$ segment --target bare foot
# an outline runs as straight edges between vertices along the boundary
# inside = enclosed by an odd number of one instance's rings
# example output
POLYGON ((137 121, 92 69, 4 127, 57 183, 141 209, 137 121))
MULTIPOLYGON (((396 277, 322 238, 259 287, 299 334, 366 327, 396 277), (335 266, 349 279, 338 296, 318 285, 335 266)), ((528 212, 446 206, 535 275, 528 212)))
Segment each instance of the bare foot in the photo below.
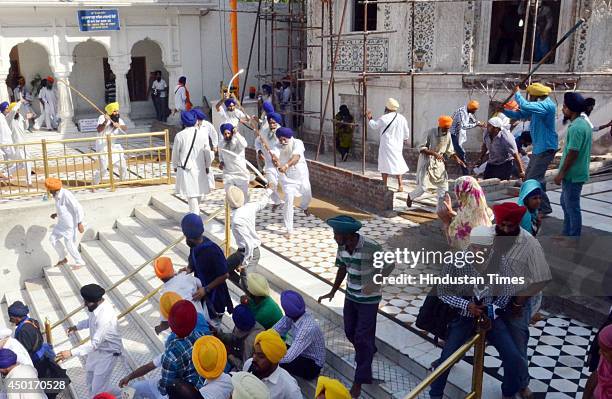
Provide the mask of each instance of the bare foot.
POLYGON ((408 194, 406 201, 406 206, 409 208, 413 207, 412 206, 412 200, 408 194))
POLYGON ((351 398, 359 398, 359 397, 361 393, 361 384, 354 383, 351 387, 350 390, 351 398))
POLYGON ((59 261, 53 266, 58 267, 59 267, 64 265, 68 263, 68 262, 67 258, 63 258, 65 259, 59 261))

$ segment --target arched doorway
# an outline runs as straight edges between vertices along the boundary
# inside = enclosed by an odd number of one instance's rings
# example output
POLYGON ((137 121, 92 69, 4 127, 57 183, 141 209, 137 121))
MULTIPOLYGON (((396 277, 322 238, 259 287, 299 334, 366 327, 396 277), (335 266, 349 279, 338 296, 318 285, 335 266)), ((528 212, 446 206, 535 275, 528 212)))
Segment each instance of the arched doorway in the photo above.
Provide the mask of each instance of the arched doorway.
MULTIPOLYGON (((131 67, 127 75, 127 80, 131 106, 131 115, 132 119, 148 119, 155 118, 155 109, 149 92, 152 82, 152 75, 157 71, 161 71, 162 77, 170 87, 168 79, 168 73, 164 66, 162 55, 162 50, 156 42, 148 38, 139 41, 134 44, 131 51, 131 67)), ((173 97, 170 94, 166 99, 173 97)), ((167 101, 165 106, 167 107, 167 101)))
MULTIPOLYGON (((75 46, 73 53, 73 59, 74 63, 70 77, 71 84, 82 92, 94 103, 102 110, 108 98, 107 88, 112 91, 112 87, 108 87, 107 83, 110 81, 114 84, 114 77, 110 71, 108 64, 108 54, 105 46, 100 43, 93 40, 88 40, 75 46)), ((79 96, 73 96, 75 116, 77 115, 76 119, 96 116, 99 113, 89 104, 79 96)))
POLYGON ((47 50, 42 45, 28 40, 22 43, 15 45, 11 50, 9 55, 10 61, 10 67, 6 83, 11 101, 15 101, 14 94, 14 90, 18 83, 19 77, 24 77, 25 83, 26 93, 30 93, 32 97, 32 105, 36 113, 40 113, 40 105, 35 99, 38 94, 41 80, 53 74, 49 62, 49 56, 47 50))

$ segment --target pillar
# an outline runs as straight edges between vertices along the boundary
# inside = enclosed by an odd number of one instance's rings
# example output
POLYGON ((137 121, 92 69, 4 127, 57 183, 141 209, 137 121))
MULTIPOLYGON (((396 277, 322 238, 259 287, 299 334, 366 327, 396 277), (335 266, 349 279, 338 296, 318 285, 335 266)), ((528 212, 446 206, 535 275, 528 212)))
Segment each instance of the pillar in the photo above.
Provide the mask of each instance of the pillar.
POLYGON ((8 70, 4 71, 0 71, 0 102, 6 101, 10 103, 10 99, 8 87, 6 84, 6 80, 8 76, 8 70))
MULTIPOLYGON (((168 99, 168 105, 171 111, 175 110, 174 109, 174 91, 178 83, 178 79, 182 76, 183 72, 182 67, 176 66, 165 65, 165 67, 168 72, 168 84, 169 88, 168 99)), ((187 88, 189 89, 190 85, 190 81, 187 75, 187 88)), ((194 99, 192 97, 191 101, 194 103, 194 99)))
POLYGON ((79 131, 73 120, 74 116, 74 109, 71 90, 66 84, 70 85, 69 77, 71 73, 70 71, 56 71, 54 74, 57 82, 56 82, 58 102, 58 110, 60 118, 60 123, 58 129, 59 133, 73 133, 79 131))
POLYGON ((131 62, 129 57, 114 57, 109 60, 109 64, 116 78, 115 85, 116 83, 116 101, 119 102, 120 108, 119 112, 121 118, 129 128, 133 128, 134 124, 130 119, 131 105, 129 95, 127 80, 127 74, 130 68, 130 64, 131 62))

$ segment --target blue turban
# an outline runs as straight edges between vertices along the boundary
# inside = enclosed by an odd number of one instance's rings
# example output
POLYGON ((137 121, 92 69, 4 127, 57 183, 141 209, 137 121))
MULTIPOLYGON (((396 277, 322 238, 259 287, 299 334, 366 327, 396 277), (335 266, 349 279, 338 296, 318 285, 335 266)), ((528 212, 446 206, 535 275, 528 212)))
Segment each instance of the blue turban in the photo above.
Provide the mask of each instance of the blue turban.
POLYGON ((271 93, 272 91, 272 86, 268 84, 263 84, 262 86, 262 90, 268 93, 271 93))
POLYGON ((326 220, 327 224, 332 227, 335 233, 344 234, 351 234, 356 232, 361 229, 362 223, 350 216, 344 215, 340 215, 326 220))
POLYGON ((0 349, 0 369, 6 369, 12 366, 14 366, 17 362, 17 355, 12 350, 4 348, 0 349))
POLYGON ((16 301, 8 307, 8 313, 9 317, 24 317, 28 315, 29 311, 29 309, 27 305, 20 301, 16 301))
POLYGON ((236 103, 235 99, 231 98, 229 98, 224 101, 225 106, 228 107, 231 105, 236 105, 236 103))
POLYGON ((231 132, 233 132, 234 126, 230 123, 225 123, 221 125, 220 126, 220 130, 222 134, 227 130, 231 132))
POLYGON ((196 116, 194 112, 190 111, 181 111, 181 121, 183 125, 187 127, 191 127, 195 125, 196 123, 196 116))
POLYGON ((3 102, 1 103, 0 104, 0 112, 3 112, 8 108, 9 104, 8 102, 3 102))
POLYGON ((564 103, 568 109, 569 109, 573 112, 580 113, 585 110, 585 99, 580 93, 576 92, 566 92, 564 95, 564 103))
POLYGON ((291 128, 282 127, 278 129, 277 128, 276 135, 279 138, 283 137, 288 138, 288 139, 293 137, 294 133, 291 128))
POLYGON ((262 107, 267 116, 268 115, 274 112, 274 106, 268 101, 264 101, 262 107))
POLYGON ((267 117, 268 121, 271 119, 275 121, 277 124, 281 125, 282 123, 282 117, 279 113, 273 112, 269 113, 267 113, 267 117))
POLYGON ((189 213, 184 216, 181 222, 181 228, 183 233, 187 238, 194 239, 200 238, 204 232, 204 226, 202 220, 200 216, 193 213, 189 213))
POLYGON ((191 110, 195 116, 197 120, 207 120, 207 118, 205 114, 201 109, 197 108, 191 110))
POLYGON ((281 305, 285 313, 285 315, 293 319, 296 319, 302 316, 305 312, 305 303, 303 297, 298 293, 294 291, 290 290, 286 290, 281 293, 281 305))
POLYGON ((253 313, 248 306, 241 304, 234 308, 232 315, 232 318, 236 327, 240 330, 246 332, 250 331, 254 326, 256 322, 255 318, 253 313))

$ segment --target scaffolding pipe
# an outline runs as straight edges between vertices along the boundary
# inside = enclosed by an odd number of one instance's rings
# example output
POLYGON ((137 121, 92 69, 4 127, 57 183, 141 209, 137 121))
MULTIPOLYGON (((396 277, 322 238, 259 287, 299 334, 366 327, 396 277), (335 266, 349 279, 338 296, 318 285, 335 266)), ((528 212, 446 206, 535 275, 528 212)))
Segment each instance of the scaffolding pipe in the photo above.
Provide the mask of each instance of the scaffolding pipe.
MULTIPOLYGON (((539 0, 535 0, 535 6, 533 22, 532 31, 531 45, 530 54, 529 71, 531 71, 533 66, 535 46, 535 42, 537 25, 538 10, 539 4, 539 0)), ((529 75, 528 78, 528 83, 531 84, 531 75, 529 75)))
POLYGON ((526 0, 525 16, 523 32, 521 51, 520 60, 519 65, 522 66, 524 61, 525 46, 526 44, 527 35, 529 19, 531 3, 531 0, 526 0))
MULTIPOLYGON (((332 122, 333 148, 333 162, 334 166, 337 166, 336 153, 337 150, 336 145, 337 136, 335 118, 335 109, 336 111, 335 102, 335 85, 330 82, 332 91, 331 95, 332 99, 332 116, 335 122, 332 122)), ((329 18, 329 28, 330 34, 333 33, 333 0, 328 1, 329 11, 328 16, 329 18)), ((334 54, 333 53, 333 41, 330 41, 330 53, 334 54)))
MULTIPOLYGON (((253 33, 250 47, 249 51, 249 55, 245 74, 244 83, 241 94, 240 99, 240 103, 244 102, 243 101, 246 89, 252 57, 255 40, 257 33, 259 30, 260 19, 259 19, 261 8, 262 0, 258 0, 258 7, 257 11, 258 11, 256 18, 256 22, 254 25, 253 33)), ((259 52, 258 54, 258 61, 259 59, 259 52)))
MULTIPOLYGON (((368 127, 367 114, 367 108, 368 104, 367 97, 367 77, 364 75, 361 84, 363 85, 362 116, 363 120, 362 137, 362 175, 365 175, 366 151, 367 131, 368 127)), ((368 32, 367 25, 368 9, 368 5, 366 2, 364 5, 364 11, 363 46, 363 54, 362 59, 363 65, 362 70, 365 75, 367 71, 367 40, 368 32)))
MULTIPOLYGON (((411 85, 411 102, 410 125, 410 132, 411 148, 414 148, 414 138, 415 134, 414 125, 414 111, 415 89, 414 91, 415 80, 414 73, 410 73, 411 85)), ((415 32, 415 25, 414 21, 415 15, 414 3, 411 3, 411 65, 411 72, 414 71, 414 60, 415 54, 414 50, 415 32)))

